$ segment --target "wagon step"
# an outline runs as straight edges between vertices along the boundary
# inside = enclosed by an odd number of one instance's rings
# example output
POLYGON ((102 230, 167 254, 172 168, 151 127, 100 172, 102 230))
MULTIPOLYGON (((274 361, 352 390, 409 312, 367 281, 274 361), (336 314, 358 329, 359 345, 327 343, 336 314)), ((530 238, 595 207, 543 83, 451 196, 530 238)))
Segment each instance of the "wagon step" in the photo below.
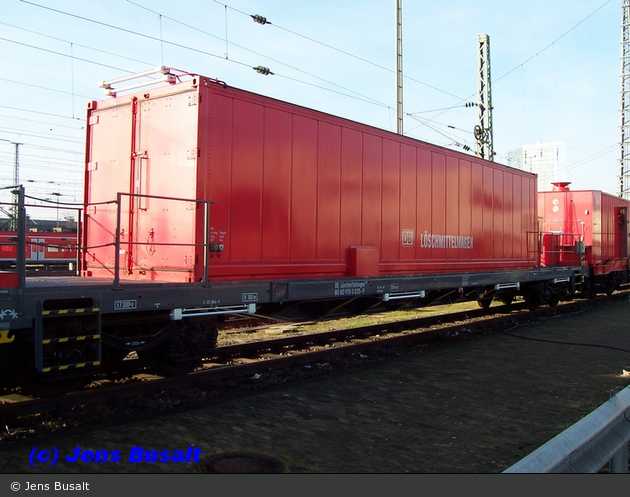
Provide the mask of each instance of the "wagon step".
MULTIPOLYGON (((37 372, 48 373, 77 369, 95 368, 100 367, 101 363, 102 342, 101 337, 101 311, 97 300, 92 308, 73 308, 53 310, 44 310, 40 300, 37 305, 34 339, 35 339, 35 365, 37 372), (51 336, 50 332, 46 333, 47 325, 58 319, 71 319, 84 321, 82 328, 85 332, 80 335, 62 336, 58 334, 51 336)), ((69 326, 68 329, 76 329, 76 323, 74 327, 69 326)))

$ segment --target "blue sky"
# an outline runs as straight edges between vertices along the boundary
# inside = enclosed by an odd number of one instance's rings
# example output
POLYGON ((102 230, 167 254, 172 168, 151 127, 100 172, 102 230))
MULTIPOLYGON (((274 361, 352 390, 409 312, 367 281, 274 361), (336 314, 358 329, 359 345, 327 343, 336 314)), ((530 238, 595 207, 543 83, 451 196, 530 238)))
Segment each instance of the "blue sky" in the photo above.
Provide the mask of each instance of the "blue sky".
MULTIPOLYGON (((164 65, 216 78, 234 86, 393 131, 396 125, 395 34, 395 0, 334 1, 268 0, 181 0, 177 2, 158 0, 0 0, 0 47, 4 69, 0 79, 0 181, 4 187, 13 183, 14 141, 20 144, 20 180, 33 196, 80 203, 84 145, 84 117, 86 101, 106 98, 96 83, 164 65), (251 68, 261 64, 275 73, 264 77, 251 68), (271 24, 256 24, 249 15, 264 15, 271 24)), ((621 11, 620 0, 441 1, 403 0, 404 112, 404 127, 406 135, 455 149, 458 142, 475 147, 472 130, 477 121, 477 109, 464 107, 464 102, 477 102, 477 36, 490 35, 496 161, 506 164, 508 152, 530 142, 566 142, 566 162, 561 165, 560 180, 571 181, 573 189, 594 189, 618 193, 621 11)))

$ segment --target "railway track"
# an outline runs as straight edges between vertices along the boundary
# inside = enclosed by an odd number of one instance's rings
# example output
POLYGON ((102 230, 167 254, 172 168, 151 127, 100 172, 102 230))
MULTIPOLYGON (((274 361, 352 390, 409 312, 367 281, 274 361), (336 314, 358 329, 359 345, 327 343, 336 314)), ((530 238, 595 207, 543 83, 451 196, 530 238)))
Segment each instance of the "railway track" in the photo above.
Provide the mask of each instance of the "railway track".
MULTIPOLYGON (((256 341, 219 347, 215 355, 209 359, 195 372, 180 377, 162 377, 140 373, 119 382, 108 378, 96 381, 84 389, 53 399, 25 397, 14 393, 0 397, 0 420, 5 429, 5 435, 11 436, 11 426, 22 425, 25 418, 70 411, 78 407, 149 395, 163 395, 178 389, 196 387, 206 391, 230 381, 258 381, 264 385, 266 375, 282 370, 307 369, 315 374, 333 361, 351 358, 363 364, 380 350, 394 347, 427 345, 469 338, 549 317, 578 312, 590 306, 609 301, 628 300, 630 292, 626 290, 609 297, 603 297, 593 300, 578 300, 551 308, 545 307, 530 312, 521 304, 493 307, 488 310, 479 309, 339 330, 256 341)), ((133 370, 133 361, 124 361, 129 370, 133 370)))

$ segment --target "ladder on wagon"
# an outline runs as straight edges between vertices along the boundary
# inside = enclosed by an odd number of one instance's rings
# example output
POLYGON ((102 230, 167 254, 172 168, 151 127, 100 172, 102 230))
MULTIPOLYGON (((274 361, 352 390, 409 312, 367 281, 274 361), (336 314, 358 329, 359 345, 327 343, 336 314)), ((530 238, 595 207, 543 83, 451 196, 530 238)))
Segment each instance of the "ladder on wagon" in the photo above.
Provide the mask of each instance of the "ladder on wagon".
POLYGON ((35 348, 35 368, 41 373, 51 373, 96 367, 101 365, 102 344, 101 335, 101 313, 98 299, 92 307, 49 310, 44 309, 41 300, 37 304, 34 334, 35 348), (71 335, 64 333, 53 333, 58 329, 81 330, 71 335))

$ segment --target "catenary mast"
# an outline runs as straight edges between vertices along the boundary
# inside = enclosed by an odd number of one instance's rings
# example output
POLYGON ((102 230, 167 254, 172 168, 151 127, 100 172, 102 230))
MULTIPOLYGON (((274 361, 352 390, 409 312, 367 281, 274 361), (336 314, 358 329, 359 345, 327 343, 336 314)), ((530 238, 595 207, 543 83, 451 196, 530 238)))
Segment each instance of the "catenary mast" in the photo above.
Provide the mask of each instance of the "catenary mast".
POLYGON ((493 139, 492 109, 491 88, 490 53, 490 37, 486 34, 478 35, 479 63, 479 76, 478 83, 479 87, 478 98, 478 104, 479 114, 478 118, 479 124, 475 127, 474 132, 477 143, 477 155, 482 158, 492 161, 494 160, 493 139))
POLYGON ((621 54, 621 87, 620 104, 621 118, 620 129, 621 135, 620 139, 619 180, 619 196, 625 199, 630 199, 630 24, 630 0, 622 0, 622 31, 621 54))
POLYGON ((397 41, 396 45, 397 49, 396 61, 397 73, 397 133, 403 135, 403 83, 402 60, 402 0, 396 0, 396 31, 397 41))

